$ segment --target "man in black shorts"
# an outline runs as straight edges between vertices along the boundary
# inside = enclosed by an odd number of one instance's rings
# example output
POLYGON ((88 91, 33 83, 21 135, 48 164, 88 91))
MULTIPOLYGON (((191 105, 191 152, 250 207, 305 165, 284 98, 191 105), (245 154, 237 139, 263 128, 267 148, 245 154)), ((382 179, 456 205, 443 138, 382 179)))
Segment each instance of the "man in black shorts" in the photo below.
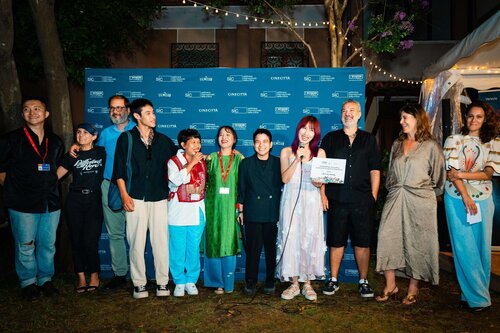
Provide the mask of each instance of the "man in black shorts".
POLYGON ((359 293, 362 298, 374 297, 374 293, 368 282, 367 277, 370 254, 370 246, 373 229, 373 207, 376 200, 380 183, 380 173, 381 161, 380 152, 375 137, 368 132, 358 129, 357 123, 361 116, 361 107, 359 102, 352 100, 348 100, 342 104, 341 118, 343 125, 343 129, 328 133, 322 140, 321 146, 325 151, 328 158, 346 159, 346 167, 344 184, 327 184, 322 191, 323 204, 327 210, 327 244, 330 248, 330 267, 331 277, 327 280, 322 292, 327 295, 333 295, 339 288, 338 273, 349 235, 353 247, 360 277, 359 284, 359 293))

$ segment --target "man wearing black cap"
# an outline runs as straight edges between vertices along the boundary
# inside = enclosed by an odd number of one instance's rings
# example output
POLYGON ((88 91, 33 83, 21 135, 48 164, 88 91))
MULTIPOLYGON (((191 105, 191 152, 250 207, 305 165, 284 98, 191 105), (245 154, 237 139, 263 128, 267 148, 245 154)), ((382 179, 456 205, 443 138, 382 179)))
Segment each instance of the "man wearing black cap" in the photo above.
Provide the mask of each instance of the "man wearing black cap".
POLYGON ((22 116, 25 122, 25 126, 8 133, 0 139, 0 184, 4 184, 4 201, 9 212, 15 247, 15 265, 22 289, 23 297, 29 301, 38 298, 41 290, 48 297, 58 293, 51 280, 54 274, 54 263, 56 232, 60 215, 60 203, 56 172, 57 166, 64 153, 64 147, 60 138, 54 134, 46 130, 44 126, 49 113, 45 101, 40 98, 30 98, 23 101, 22 116))

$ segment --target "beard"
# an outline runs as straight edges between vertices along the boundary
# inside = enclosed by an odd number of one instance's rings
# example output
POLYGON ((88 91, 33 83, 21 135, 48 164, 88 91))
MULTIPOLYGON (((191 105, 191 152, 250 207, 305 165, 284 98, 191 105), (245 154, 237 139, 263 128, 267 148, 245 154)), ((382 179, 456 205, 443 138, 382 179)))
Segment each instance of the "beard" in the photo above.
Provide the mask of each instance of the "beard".
POLYGON ((127 121, 128 117, 128 115, 124 114, 123 116, 119 118, 111 117, 110 118, 111 122, 116 125, 122 124, 127 121))

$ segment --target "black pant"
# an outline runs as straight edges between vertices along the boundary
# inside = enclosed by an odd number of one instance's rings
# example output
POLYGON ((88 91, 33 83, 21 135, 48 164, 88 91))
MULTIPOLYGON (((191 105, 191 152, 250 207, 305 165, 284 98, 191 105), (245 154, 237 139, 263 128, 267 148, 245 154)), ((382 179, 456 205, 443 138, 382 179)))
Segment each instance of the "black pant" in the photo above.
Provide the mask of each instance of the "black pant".
POLYGON ((103 217, 101 191, 86 194, 71 192, 68 195, 65 208, 66 217, 66 221, 68 225, 72 247, 75 273, 83 272, 90 273, 99 272, 99 263, 98 244, 101 233, 103 217))
POLYGON ((262 246, 264 245, 266 264, 266 283, 272 283, 275 279, 274 275, 276 266, 276 250, 277 228, 277 222, 265 223, 257 223, 247 222, 244 224, 245 228, 246 250, 246 270, 245 279, 247 284, 254 285, 258 282, 258 274, 260 257, 262 250, 262 246))

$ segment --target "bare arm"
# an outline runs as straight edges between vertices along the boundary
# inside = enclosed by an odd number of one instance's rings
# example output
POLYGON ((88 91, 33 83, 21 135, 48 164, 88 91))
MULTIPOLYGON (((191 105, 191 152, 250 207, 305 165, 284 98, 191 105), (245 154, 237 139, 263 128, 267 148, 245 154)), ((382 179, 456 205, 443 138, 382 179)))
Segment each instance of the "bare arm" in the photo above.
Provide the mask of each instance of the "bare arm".
POLYGON ((126 185, 125 181, 121 178, 120 178, 116 180, 116 181, 120 194, 120 196, 122 200, 123 207, 125 211, 130 212, 134 211, 134 204, 133 200, 129 195, 126 189, 126 185))
POLYGON ((453 182, 456 180, 460 180, 464 179, 469 180, 491 180, 494 172, 493 168, 489 167, 486 167, 483 171, 471 172, 467 172, 459 171, 453 168, 449 171, 448 172, 448 179, 453 182))
POLYGON ((467 212, 472 215, 478 214, 477 213, 477 206, 468 193, 462 180, 458 179, 459 180, 454 180, 453 183, 460 194, 465 207, 467 212))
POLYGON ((56 172, 57 174, 58 180, 65 176, 68 172, 68 170, 61 166, 59 166, 56 172))
POLYGON ((292 155, 292 151, 291 147, 285 147, 287 148, 283 148, 280 154, 280 160, 281 174, 282 182, 286 184, 287 183, 289 182, 293 175, 295 171, 295 169, 300 162, 301 161, 297 158, 296 157, 292 163, 290 163, 290 156, 292 155))
POLYGON ((6 173, 7 172, 1 172, 0 175, 0 185, 2 185, 3 186, 5 181, 6 173))
POLYGON ((370 173, 370 179, 371 185, 372 195, 375 201, 376 201, 378 197, 378 193, 380 185, 380 170, 371 170, 370 173))

